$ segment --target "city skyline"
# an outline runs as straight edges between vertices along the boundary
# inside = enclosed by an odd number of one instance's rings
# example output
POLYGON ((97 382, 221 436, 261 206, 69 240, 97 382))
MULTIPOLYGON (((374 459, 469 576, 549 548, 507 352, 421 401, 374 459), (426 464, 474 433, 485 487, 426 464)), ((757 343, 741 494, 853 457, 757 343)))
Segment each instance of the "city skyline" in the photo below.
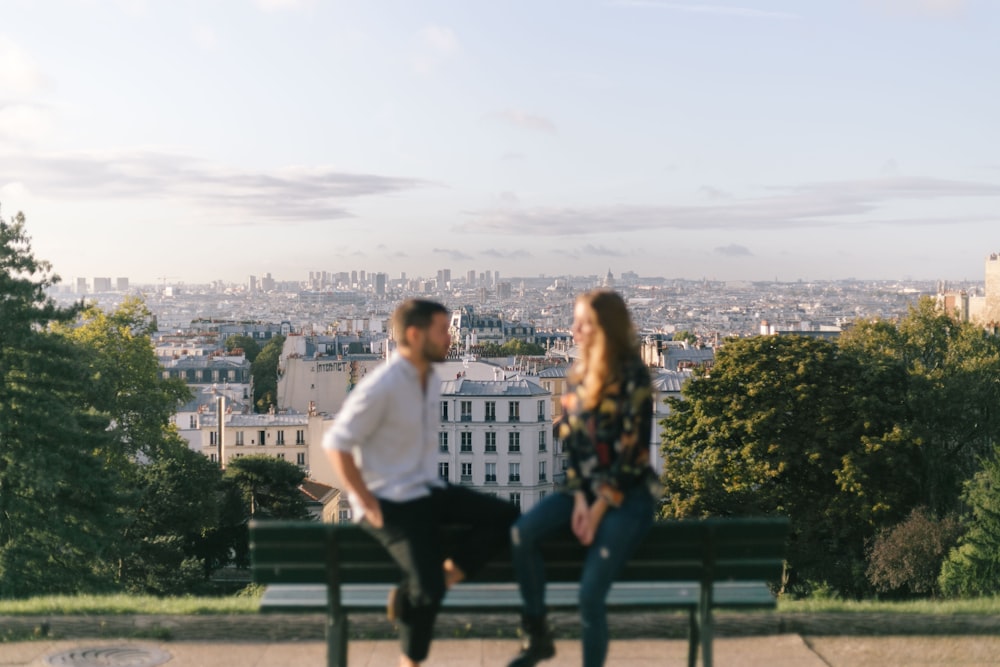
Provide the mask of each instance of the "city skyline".
POLYGON ((441 267, 462 278, 468 271, 499 271, 502 276, 637 274, 670 278, 760 281, 861 279, 980 280, 986 256, 1000 248, 995 230, 1000 178, 992 65, 1000 56, 991 28, 1000 21, 1000 6, 980 0, 852 0, 804 5, 793 0, 554 0, 545 2, 248 0, 158 3, 147 0, 15 0, 5 5, 0 34, 0 217, 24 211, 36 258, 49 260, 66 285, 78 278, 127 277, 134 283, 231 281, 269 273, 280 280, 305 280, 310 271, 356 271, 430 277, 441 267))

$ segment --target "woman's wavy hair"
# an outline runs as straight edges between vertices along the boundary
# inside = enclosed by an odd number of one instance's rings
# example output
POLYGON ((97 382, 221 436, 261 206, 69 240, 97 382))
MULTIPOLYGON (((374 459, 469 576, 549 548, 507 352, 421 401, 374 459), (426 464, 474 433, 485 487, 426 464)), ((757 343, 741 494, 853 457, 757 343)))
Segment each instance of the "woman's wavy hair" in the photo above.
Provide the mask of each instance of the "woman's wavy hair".
POLYGON ((625 361, 638 354, 638 339, 626 304, 618 293, 607 289, 595 289, 579 295, 576 300, 576 304, 583 303, 591 312, 596 325, 592 342, 587 350, 581 350, 581 355, 570 371, 569 379, 580 386, 585 407, 592 409, 597 406, 607 389, 620 379, 619 373, 625 361))

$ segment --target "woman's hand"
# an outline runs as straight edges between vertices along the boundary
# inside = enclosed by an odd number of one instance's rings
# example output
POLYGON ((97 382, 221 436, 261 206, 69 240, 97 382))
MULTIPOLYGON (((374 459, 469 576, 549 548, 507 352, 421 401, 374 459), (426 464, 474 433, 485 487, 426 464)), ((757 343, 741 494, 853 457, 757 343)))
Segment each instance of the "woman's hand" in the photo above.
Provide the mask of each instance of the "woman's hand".
POLYGON ((601 521, 607 509, 607 501, 600 496, 588 508, 584 494, 577 494, 574 506, 572 521, 573 532, 583 546, 589 546, 593 541, 601 521))
POLYGON ((589 508, 586 501, 585 495, 581 492, 574 493, 574 506, 571 521, 572 531, 582 544, 587 545, 590 543, 584 539, 589 531, 590 515, 589 508))

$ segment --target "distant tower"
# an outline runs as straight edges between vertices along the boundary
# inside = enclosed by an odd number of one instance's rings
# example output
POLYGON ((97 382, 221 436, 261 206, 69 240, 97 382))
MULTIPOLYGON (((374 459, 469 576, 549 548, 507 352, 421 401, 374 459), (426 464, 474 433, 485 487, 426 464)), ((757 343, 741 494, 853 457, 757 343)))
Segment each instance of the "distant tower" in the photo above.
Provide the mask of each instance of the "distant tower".
POLYGON ((613 288, 615 281, 612 273, 610 267, 605 277, 603 282, 603 286, 607 288, 613 288))

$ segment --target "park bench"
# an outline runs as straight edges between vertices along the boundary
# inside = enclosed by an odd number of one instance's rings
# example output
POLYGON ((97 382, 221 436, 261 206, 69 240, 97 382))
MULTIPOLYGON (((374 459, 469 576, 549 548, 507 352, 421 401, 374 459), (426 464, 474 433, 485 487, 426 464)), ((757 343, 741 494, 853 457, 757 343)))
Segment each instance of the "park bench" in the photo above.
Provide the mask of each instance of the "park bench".
MULTIPOLYGON (((696 665, 700 646, 703 666, 712 666, 713 609, 772 609, 776 602, 768 583, 780 581, 789 525, 787 518, 713 518, 656 522, 608 594, 608 609, 649 609, 688 611, 689 667, 696 665)), ((325 612, 328 667, 347 667, 348 613, 355 611, 384 610, 389 589, 399 582, 400 572, 385 550, 358 525, 291 521, 257 520, 249 522, 252 581, 266 586, 261 605, 261 612, 325 612)), ((521 602, 508 552, 500 554, 471 580, 456 585, 446 595, 441 611, 481 612, 512 611, 512 628, 516 625, 521 602)), ((550 609, 576 608, 584 549, 569 532, 545 545, 547 585, 546 603, 550 609)), ((447 530, 441 537, 446 546, 455 535, 447 530)))

